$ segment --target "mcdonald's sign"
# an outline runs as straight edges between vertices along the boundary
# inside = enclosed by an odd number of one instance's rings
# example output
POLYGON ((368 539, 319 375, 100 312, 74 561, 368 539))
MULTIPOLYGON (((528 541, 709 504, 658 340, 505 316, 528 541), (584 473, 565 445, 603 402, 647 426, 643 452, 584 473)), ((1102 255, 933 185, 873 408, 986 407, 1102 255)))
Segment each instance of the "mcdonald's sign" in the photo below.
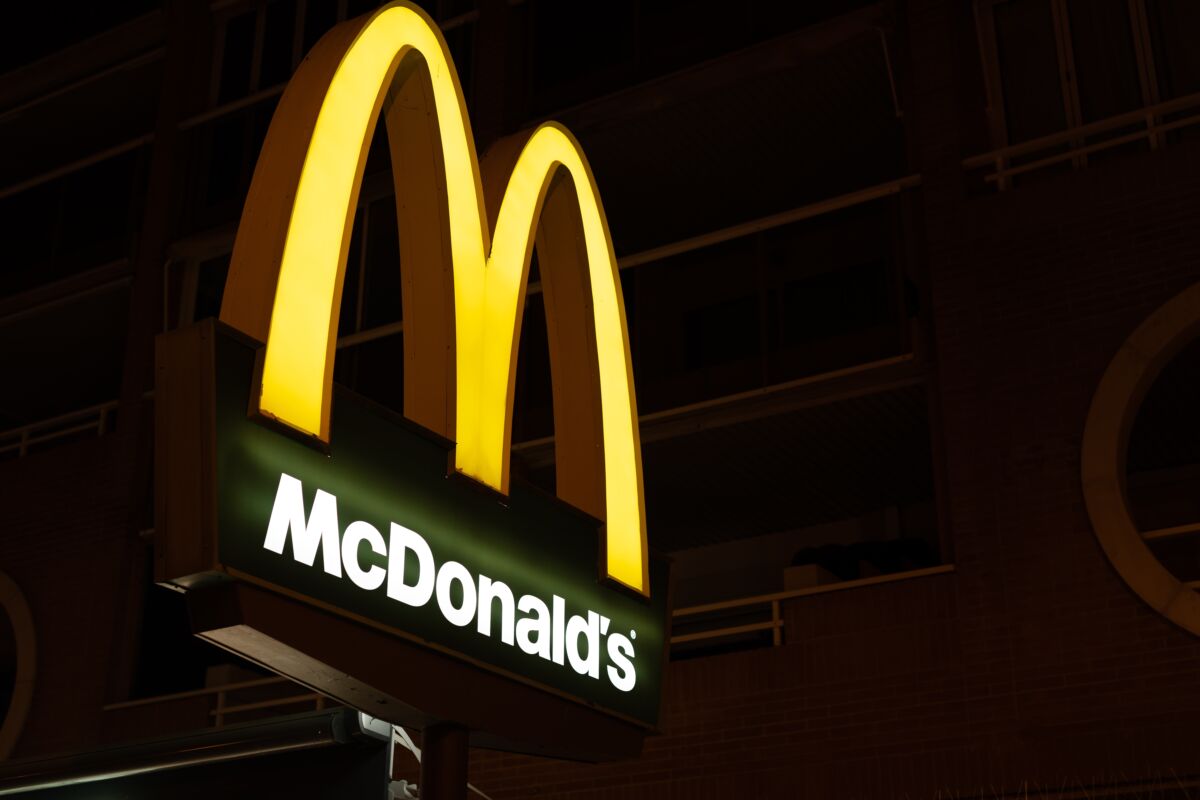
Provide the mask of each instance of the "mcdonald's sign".
POLYGON ((220 318, 159 337, 156 384, 156 578, 188 594, 196 634, 381 717, 410 725, 448 718, 478 729, 481 742, 593 758, 624 750, 656 723, 667 642, 667 566, 647 553, 637 416, 624 311, 611 239, 592 173, 576 140, 553 122, 495 147, 479 162, 454 65, 437 26, 417 6, 401 1, 330 30, 303 62, 280 100, 259 158, 235 242, 220 318), (381 117, 386 124, 401 242, 404 364, 404 415, 388 411, 332 383, 338 316, 353 217, 371 138, 381 117), (555 412, 557 499, 509 477, 516 356, 531 254, 536 242, 547 309, 555 412), (503 710, 513 703, 545 711, 514 721, 503 710))

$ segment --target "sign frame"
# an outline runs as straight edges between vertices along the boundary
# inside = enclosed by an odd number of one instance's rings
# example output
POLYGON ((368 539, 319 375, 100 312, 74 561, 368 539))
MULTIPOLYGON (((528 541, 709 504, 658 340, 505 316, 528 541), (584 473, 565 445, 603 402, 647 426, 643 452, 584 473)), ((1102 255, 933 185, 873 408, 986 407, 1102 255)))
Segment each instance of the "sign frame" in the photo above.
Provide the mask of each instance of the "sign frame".
POLYGON ((434 21, 410 0, 398 0, 331 29, 304 59, 277 104, 253 177, 236 238, 219 320, 160 335, 156 344, 156 581, 187 594, 195 634, 380 718, 417 727, 444 723, 471 728, 473 738, 516 750, 594 759, 633 754, 658 720, 669 646, 670 568, 649 554, 633 371, 618 266, 595 179, 576 139, 556 122, 501 141, 480 161, 448 45, 434 21), (350 234, 371 139, 380 118, 387 124, 402 251, 405 399, 402 417, 346 390, 340 401, 367 413, 339 417, 356 434, 339 443, 333 419, 333 363, 350 234), (534 242, 539 250, 550 343, 558 499, 510 492, 511 428, 520 330, 534 242), (385 523, 380 498, 396 499, 394 489, 374 483, 374 496, 352 484, 373 475, 403 478, 404 515, 430 501, 427 530, 417 576, 436 571, 439 618, 426 618, 429 592, 403 606, 345 590, 380 588, 398 552, 401 585, 413 565, 371 525, 385 523), (358 520, 342 531, 335 512, 307 512, 302 483, 317 474, 343 489, 358 520), (529 660, 501 647, 495 658, 447 607, 468 597, 486 639, 499 598, 503 644, 518 642, 529 660), (378 442, 392 442, 457 492, 450 504, 425 475, 380 459, 378 442), (281 556, 290 536, 294 560, 309 565, 322 549, 324 574, 351 580, 340 583, 263 555, 264 549, 281 556), (228 343, 237 343, 237 398, 231 417, 228 343), (268 472, 276 476, 275 506, 257 522, 268 472), (236 435, 257 443, 254 457, 229 456, 236 435), (308 477, 288 483, 286 463, 304 464, 308 477), (400 431, 424 437, 424 449, 406 449, 400 431), (489 686, 491 701, 463 703, 478 686, 489 686), (458 559, 434 562, 429 545, 435 545, 458 559), (287 519, 273 516, 289 484, 287 519), (434 469, 429 441, 445 451, 434 469), (635 630, 648 632, 635 660, 635 630), (497 576, 486 596, 483 569, 497 576), (541 597, 553 590, 553 613, 541 597), (370 419, 376 438, 361 434, 370 419), (637 680, 647 661, 656 670, 637 680))
MULTIPOLYGON (((395 723, 420 728, 448 719, 469 727, 473 746, 582 760, 605 760, 637 756, 645 736, 656 731, 658 725, 603 708, 592 702, 440 646, 223 564, 220 556, 217 457, 217 344, 222 336, 255 350, 261 363, 261 344, 212 319, 158 337, 156 352, 156 489, 155 578, 163 585, 186 593, 193 634, 335 699, 395 723)), ((640 653, 638 663, 653 661, 664 678, 669 657, 670 577, 663 590, 665 617, 661 651, 640 653)), ((447 469, 446 480, 471 488, 481 504, 499 504, 503 497, 447 469)), ((379 406, 376 410, 413 434, 447 447, 445 439, 379 406)), ((314 445, 247 409, 247 421, 310 448, 314 445)), ((545 502, 593 524, 596 520, 557 498, 523 485, 522 490, 537 492, 545 502)), ((602 568, 596 581, 638 603, 648 602, 643 596, 602 581, 602 568)), ((597 558, 602 550, 603 528, 597 524, 597 558)), ((669 560, 651 553, 656 566, 669 560)), ((339 397, 354 394, 338 386, 339 397)))

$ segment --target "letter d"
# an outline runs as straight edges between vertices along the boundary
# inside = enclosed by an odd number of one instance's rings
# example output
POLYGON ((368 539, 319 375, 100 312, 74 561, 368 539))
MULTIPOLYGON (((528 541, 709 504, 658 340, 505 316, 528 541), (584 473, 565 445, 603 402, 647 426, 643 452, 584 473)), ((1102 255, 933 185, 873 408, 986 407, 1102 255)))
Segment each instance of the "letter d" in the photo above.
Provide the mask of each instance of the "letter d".
POLYGON ((387 595, 393 599, 415 607, 422 606, 430 600, 435 586, 435 566, 431 550, 426 541, 416 532, 392 522, 390 529, 390 536, 388 550, 388 566, 387 595), (417 559, 417 574, 415 583, 411 585, 405 583, 406 552, 410 550, 415 554, 417 559))

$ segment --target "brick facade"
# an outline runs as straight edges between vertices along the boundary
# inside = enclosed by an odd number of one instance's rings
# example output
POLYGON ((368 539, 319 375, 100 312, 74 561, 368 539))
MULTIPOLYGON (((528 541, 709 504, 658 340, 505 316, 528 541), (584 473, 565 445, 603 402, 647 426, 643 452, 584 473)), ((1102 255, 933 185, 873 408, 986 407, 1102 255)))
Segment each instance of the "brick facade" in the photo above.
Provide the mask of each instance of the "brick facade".
MULTIPOLYGON (((969 798, 1133 782, 1183 783, 1200 773, 1195 725, 1200 711, 1200 641, 1144 606, 1110 566, 1092 532, 1080 488, 1079 445, 1092 393, 1118 346, 1149 313, 1200 278, 1200 141, 1184 140, 1160 152, 1113 155, 1081 169, 1046 175, 1004 192, 970 190, 960 161, 979 149, 979 86, 971 70, 973 25, 968 3, 911 2, 906 10, 907 61, 897 75, 906 91, 913 163, 923 179, 912 210, 921 230, 931 316, 940 500, 952 572, 786 600, 783 645, 671 663, 661 729, 638 761, 585 765, 479 751, 472 754, 471 781, 492 797, 632 798, 917 797, 969 798)), ((57 753, 108 739, 101 705, 121 697, 119 661, 131 634, 118 601, 141 585, 141 568, 123 439, 106 436, 0 465, 5 510, 0 566, 23 588, 37 622, 39 672, 33 708, 16 755, 57 753)))

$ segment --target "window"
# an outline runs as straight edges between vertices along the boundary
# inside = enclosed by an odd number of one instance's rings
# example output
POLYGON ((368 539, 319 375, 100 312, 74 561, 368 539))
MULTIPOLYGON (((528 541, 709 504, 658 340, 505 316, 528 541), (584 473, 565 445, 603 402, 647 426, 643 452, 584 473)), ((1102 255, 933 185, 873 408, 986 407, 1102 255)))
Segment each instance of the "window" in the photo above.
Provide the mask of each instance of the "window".
MULTIPOLYGON (((249 8, 243 4, 217 22, 211 105, 219 106, 256 93, 276 88, 285 83, 303 58, 322 36, 338 22, 368 13, 383 4, 383 0, 267 0, 249 8)), ((472 20, 473 3, 462 0, 445 0, 421 4, 438 19, 455 22, 446 32, 465 89, 469 73, 470 24, 472 20)))
POLYGON ((214 59, 215 77, 212 97, 213 105, 221 105, 285 82, 289 77, 302 56, 301 47, 317 26, 316 21, 325 21, 320 4, 315 3, 314 22, 306 26, 298 11, 303 11, 304 3, 296 0, 272 0, 255 8, 234 13, 219 23, 216 47, 219 57, 214 59))
MULTIPOLYGON (((653 318, 654 337, 638 341, 634 356, 641 410, 653 412, 896 356, 911 351, 910 324, 918 310, 913 301, 915 288, 904 253, 903 227, 898 223, 903 198, 866 203, 664 258, 638 268, 632 273, 633 293, 653 318)), ((627 316, 636 321, 636 309, 627 316)))
POLYGON ((130 257, 136 229, 141 220, 145 150, 138 149, 88 166, 48 182, 0 199, 0 235, 6 246, 5 268, 0 273, 0 297, 12 295, 130 257))
POLYGON ((976 14, 986 90, 992 148, 998 149, 1052 137, 1048 142, 1015 150, 1010 164, 997 163, 997 172, 988 178, 1004 188, 1015 178, 1033 170, 1078 168, 1118 152, 1154 149, 1186 134, 1199 99, 1190 103, 1187 96, 1200 90, 1200 61, 1190 43, 1200 26, 1200 7, 1182 0, 976 0, 976 14), (1075 135, 1055 135, 1092 125, 1075 135), (1136 114, 1142 108, 1153 108, 1160 113, 1136 114))
POLYGON ((781 35, 846 14, 869 4, 869 0, 829 0, 819 3, 784 3, 777 0, 755 0, 735 5, 709 0, 609 0, 605 2, 561 2, 557 0, 533 0, 521 4, 519 14, 527 14, 530 40, 531 109, 536 116, 573 105, 581 100, 630 86, 781 35))

